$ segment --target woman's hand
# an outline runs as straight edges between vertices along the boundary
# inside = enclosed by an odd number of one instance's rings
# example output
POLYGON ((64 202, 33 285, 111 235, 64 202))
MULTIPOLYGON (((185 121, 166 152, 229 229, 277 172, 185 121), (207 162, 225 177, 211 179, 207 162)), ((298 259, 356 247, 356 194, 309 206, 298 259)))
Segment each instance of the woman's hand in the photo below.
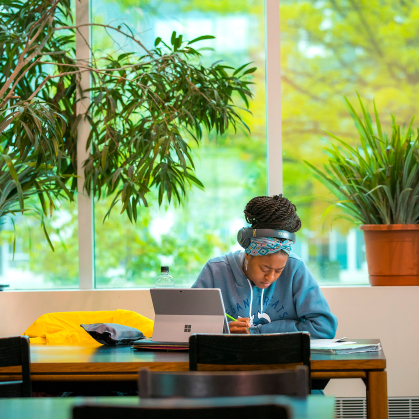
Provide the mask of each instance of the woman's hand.
POLYGON ((233 321, 229 323, 229 325, 230 333, 235 334, 250 334, 249 328, 250 326, 250 319, 248 318, 239 318, 237 321, 233 321))

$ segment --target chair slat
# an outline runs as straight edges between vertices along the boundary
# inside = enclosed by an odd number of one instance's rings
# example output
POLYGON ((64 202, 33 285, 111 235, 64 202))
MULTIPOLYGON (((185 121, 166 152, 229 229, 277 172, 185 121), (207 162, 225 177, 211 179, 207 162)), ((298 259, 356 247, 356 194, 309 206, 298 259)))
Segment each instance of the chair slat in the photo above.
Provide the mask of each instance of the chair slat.
POLYGON ((22 381, 14 381, 12 382, 0 382, 0 397, 4 398, 21 397, 22 397, 23 388, 22 385, 22 381))
POLYGON ((300 363, 309 366, 310 349, 309 334, 303 332, 298 333, 263 335, 236 335, 214 334, 195 334, 190 336, 190 361, 192 365, 190 370, 195 370, 192 366, 196 367, 200 363, 204 364, 233 365, 247 364, 252 365, 275 364, 300 363))
POLYGON ((283 368, 285 364, 295 365, 300 364, 307 366, 309 371, 309 387, 311 391, 310 350, 310 335, 306 332, 257 335, 199 334, 191 335, 189 341, 189 355, 190 371, 213 370, 232 370, 269 369, 283 368))
POLYGON ((16 336, 14 337, 8 337, 0 338, 0 367, 22 366, 22 380, 4 383, 0 383, 0 397, 32 397, 32 391, 30 375, 30 351, 29 338, 26 336, 16 336))
POLYGON ((240 397, 270 395, 282 395, 302 397, 307 397, 309 387, 308 366, 299 366, 292 370, 257 371, 235 372, 200 372, 168 372, 150 371, 146 369, 141 369, 139 375, 139 398, 191 398, 240 397))
POLYGON ((12 337, 0 338, 0 367, 18 366, 22 365, 22 360, 21 343, 20 336, 18 337, 12 337))
POLYGON ((243 406, 235 405, 230 406, 225 403, 219 404, 219 400, 213 399, 205 406, 190 406, 186 404, 183 408, 180 403, 177 402, 172 405, 147 407, 137 406, 124 407, 118 406, 74 406, 72 418, 77 419, 162 419, 172 418, 193 419, 201 419, 228 418, 253 419, 257 418, 272 419, 291 419, 290 408, 283 405, 271 403, 272 404, 248 405, 243 406))

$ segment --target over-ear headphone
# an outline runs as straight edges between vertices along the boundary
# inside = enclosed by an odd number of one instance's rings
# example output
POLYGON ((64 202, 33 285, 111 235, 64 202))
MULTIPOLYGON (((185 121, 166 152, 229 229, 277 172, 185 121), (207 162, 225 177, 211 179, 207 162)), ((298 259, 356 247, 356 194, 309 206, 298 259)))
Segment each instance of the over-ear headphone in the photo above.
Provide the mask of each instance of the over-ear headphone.
POLYGON ((244 248, 246 248, 250 245, 251 237, 271 237, 285 239, 293 241, 295 244, 296 240, 296 234, 283 230, 265 229, 261 229, 243 228, 238 231, 237 238, 238 243, 244 248))

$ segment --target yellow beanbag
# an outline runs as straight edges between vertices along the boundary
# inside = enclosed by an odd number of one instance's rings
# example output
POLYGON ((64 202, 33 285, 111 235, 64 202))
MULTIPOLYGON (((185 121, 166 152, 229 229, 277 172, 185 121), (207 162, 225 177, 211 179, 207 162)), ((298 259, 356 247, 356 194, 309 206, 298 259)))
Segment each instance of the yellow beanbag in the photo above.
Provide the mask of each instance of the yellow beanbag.
POLYGON ((141 331, 147 338, 152 336, 154 323, 153 321, 133 311, 119 309, 114 311, 89 311, 49 313, 41 316, 24 332, 24 335, 29 336, 31 343, 40 343, 56 345, 101 345, 79 326, 82 324, 107 323, 115 323, 135 328, 141 331))

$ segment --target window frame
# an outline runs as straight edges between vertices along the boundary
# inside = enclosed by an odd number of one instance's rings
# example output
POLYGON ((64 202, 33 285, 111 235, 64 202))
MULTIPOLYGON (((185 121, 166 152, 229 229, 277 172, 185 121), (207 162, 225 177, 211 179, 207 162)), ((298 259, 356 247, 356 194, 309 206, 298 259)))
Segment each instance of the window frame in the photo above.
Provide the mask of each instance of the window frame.
MULTIPOLYGON (((82 164, 88 157, 90 150, 86 148, 90 130, 90 125, 87 119, 82 119, 78 125, 77 158, 77 187, 78 191, 82 191, 77 194, 78 206, 78 245, 79 267, 79 289, 83 289, 88 290, 95 289, 94 258, 94 227, 93 200, 87 195, 83 189, 85 178, 82 164)), ((81 0, 76 2, 76 25, 84 25, 76 31, 76 58, 82 60, 89 60, 91 57, 90 49, 91 43, 91 27, 86 25, 91 24, 91 0, 81 0)), ((84 113, 90 103, 90 97, 87 96, 77 102, 77 114, 84 113)), ((89 72, 81 73, 81 80, 80 84, 83 90, 91 88, 91 80, 89 72)), ((80 99, 79 91, 76 96, 80 99)))

